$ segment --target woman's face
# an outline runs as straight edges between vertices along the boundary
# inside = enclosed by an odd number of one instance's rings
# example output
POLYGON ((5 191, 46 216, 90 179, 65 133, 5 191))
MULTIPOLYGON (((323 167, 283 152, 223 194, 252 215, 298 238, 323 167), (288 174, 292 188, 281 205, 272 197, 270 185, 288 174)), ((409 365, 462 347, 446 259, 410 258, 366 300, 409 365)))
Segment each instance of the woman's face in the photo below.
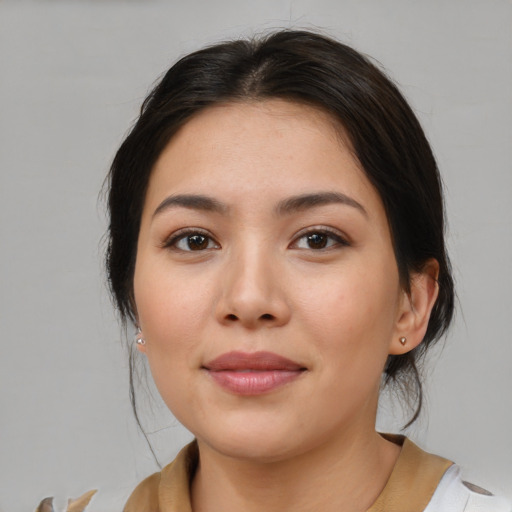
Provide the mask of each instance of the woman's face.
POLYGON ((142 216, 134 280, 137 315, 146 343, 144 347, 156 385, 170 410, 201 442, 225 455, 271 461, 292 456, 350 435, 373 431, 381 374, 388 354, 403 333, 397 328, 405 295, 401 289, 387 219, 380 199, 327 115, 313 108, 277 100, 230 104, 207 109, 188 122, 172 139, 157 161, 150 180, 142 216))

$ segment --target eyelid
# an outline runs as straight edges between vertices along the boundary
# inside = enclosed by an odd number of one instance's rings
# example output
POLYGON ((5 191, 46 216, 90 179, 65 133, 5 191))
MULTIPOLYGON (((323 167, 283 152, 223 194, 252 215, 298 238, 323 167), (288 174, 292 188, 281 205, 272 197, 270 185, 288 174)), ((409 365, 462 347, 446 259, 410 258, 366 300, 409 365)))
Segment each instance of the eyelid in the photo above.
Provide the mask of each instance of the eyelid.
MULTIPOLYGON (((317 233, 325 235, 333 239, 337 242, 334 246, 330 246, 322 249, 316 249, 310 248, 309 250, 313 251, 318 252, 329 250, 333 247, 341 247, 351 246, 352 244, 348 236, 339 230, 334 228, 320 225, 318 226, 313 226, 300 230, 294 237, 289 247, 293 248, 293 245, 296 245, 298 241, 308 235, 317 233)), ((309 249, 298 249, 301 250, 307 250, 309 249)))
MULTIPOLYGON (((318 252, 323 250, 327 250, 332 247, 347 246, 351 245, 349 238, 344 233, 337 229, 330 227, 320 225, 318 226, 310 226, 299 231, 294 237, 289 246, 291 248, 298 243, 298 241, 308 235, 317 233, 322 234, 334 240, 337 243, 322 249, 316 249, 310 248, 310 250, 318 252)), ((216 245, 215 249, 222 248, 212 234, 203 228, 193 227, 187 227, 175 231, 165 238, 160 245, 161 248, 174 249, 181 252, 188 252, 176 247, 177 242, 188 236, 196 234, 202 235, 210 240, 216 245)), ((205 250, 196 252, 203 252, 208 249, 205 250)), ((303 251, 308 249, 299 249, 303 251)))
MULTIPOLYGON (((175 245, 178 241, 191 235, 198 234, 203 236, 209 239, 216 245, 215 249, 220 248, 220 244, 216 240, 207 230, 201 228, 191 227, 187 227, 175 231, 165 238, 160 245, 161 248, 172 249, 182 252, 195 252, 197 251, 185 251, 177 248, 175 245)), ((207 250, 206 248, 205 250, 197 252, 203 252, 207 250)))

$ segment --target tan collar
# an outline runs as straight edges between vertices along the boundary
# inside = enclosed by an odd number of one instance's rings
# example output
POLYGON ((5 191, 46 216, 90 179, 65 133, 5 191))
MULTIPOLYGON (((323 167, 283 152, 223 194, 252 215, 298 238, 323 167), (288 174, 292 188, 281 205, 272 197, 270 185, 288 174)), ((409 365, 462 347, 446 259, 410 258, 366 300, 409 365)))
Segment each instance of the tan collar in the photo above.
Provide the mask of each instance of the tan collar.
MULTIPOLYGON (((450 461, 423 451, 405 437, 385 435, 387 439, 403 446, 401 452, 386 486, 368 512, 423 512, 426 507, 446 470, 452 465, 450 461)), ((133 493, 123 512, 191 512, 190 482, 197 466, 199 454, 196 441, 182 449, 174 461, 163 469, 161 473, 157 473, 142 482, 133 493)))
POLYGON ((367 512, 423 512, 431 499, 442 477, 446 471, 453 463, 441 457, 425 452, 408 439, 402 436, 384 435, 386 439, 402 445, 402 450, 385 487, 375 502, 367 512))

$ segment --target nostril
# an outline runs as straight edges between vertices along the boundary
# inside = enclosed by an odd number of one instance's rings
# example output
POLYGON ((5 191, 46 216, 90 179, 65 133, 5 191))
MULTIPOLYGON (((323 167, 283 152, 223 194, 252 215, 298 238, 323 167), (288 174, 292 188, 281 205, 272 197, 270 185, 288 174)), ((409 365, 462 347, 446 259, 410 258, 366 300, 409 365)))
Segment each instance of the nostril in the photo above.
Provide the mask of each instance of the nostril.
POLYGON ((276 318, 273 315, 269 314, 264 314, 259 317, 263 320, 273 320, 276 318))
POLYGON ((234 321, 238 320, 237 316, 233 314, 228 314, 226 318, 230 321, 234 321))

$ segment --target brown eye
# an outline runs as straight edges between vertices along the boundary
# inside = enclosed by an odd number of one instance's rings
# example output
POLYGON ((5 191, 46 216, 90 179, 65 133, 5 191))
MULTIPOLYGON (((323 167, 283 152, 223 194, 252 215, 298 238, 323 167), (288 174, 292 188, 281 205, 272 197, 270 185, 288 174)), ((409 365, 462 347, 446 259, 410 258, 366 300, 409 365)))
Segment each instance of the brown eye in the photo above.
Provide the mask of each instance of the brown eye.
POLYGON ((186 243, 187 243, 190 250, 202 250, 207 248, 208 247, 208 243, 209 241, 207 237, 199 234, 196 234, 186 237, 186 243))
POLYGON ((209 236, 200 232, 190 231, 187 233, 181 233, 171 239, 166 245, 166 247, 186 252, 192 252, 203 251, 211 249, 218 249, 219 245, 209 236))
POLYGON ((339 247, 345 247, 350 245, 345 238, 336 232, 324 230, 312 230, 303 234, 294 241, 291 248, 298 249, 315 250, 319 251, 339 247))
POLYGON ((328 239, 327 235, 326 235, 322 233, 313 233, 307 236, 307 243, 310 249, 322 249, 326 247, 328 239))

